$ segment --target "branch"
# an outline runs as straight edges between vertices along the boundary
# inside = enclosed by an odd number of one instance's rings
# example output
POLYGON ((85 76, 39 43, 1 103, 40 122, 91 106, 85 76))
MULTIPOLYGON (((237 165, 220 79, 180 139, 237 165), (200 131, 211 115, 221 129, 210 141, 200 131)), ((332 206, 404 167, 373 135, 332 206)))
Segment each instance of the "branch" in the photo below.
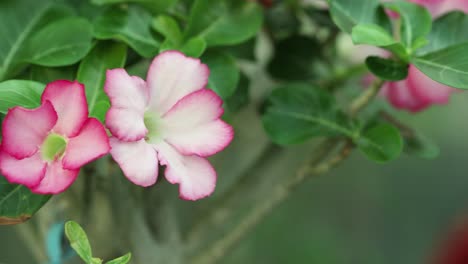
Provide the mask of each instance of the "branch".
POLYGON ((371 83, 371 84, 361 95, 352 102, 350 108, 349 112, 351 117, 356 117, 356 115, 370 103, 380 91, 384 83, 384 81, 378 78, 371 83))

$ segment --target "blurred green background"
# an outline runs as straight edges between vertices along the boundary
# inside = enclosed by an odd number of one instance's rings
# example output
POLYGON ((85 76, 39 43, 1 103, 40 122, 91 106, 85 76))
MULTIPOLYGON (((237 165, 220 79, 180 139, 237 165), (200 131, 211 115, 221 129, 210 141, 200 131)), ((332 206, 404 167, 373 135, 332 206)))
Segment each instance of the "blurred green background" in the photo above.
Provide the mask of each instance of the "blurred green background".
MULTIPOLYGON (((466 137, 468 130, 468 121, 466 111, 468 103, 468 92, 453 95, 450 106, 437 106, 413 116, 400 111, 399 116, 403 121, 411 124, 440 145, 441 155, 436 160, 425 160, 405 155, 393 162, 383 165, 376 164, 365 159, 360 153, 356 152, 338 168, 327 174, 309 181, 298 189, 294 194, 254 230, 228 257, 227 264, 246 263, 277 263, 360 264, 429 263, 434 252, 457 223, 467 215, 468 203, 468 157, 468 141, 466 137)), ((31 264, 31 257, 26 248, 15 232, 14 227, 0 226, 0 264, 31 264)))

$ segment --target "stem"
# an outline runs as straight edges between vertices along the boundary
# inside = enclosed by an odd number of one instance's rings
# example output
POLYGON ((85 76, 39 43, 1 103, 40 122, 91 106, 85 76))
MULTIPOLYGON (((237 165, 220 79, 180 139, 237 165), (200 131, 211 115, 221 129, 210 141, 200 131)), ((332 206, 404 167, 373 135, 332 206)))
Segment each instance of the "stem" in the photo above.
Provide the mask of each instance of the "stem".
MULTIPOLYGON (((326 173, 332 168, 338 165, 348 157, 354 144, 349 140, 331 138, 323 141, 315 152, 315 156, 303 163, 293 176, 289 177, 286 182, 277 184, 273 189, 270 199, 264 200, 252 208, 242 220, 232 229, 225 235, 213 243, 209 249, 195 258, 193 264, 211 264, 215 263, 219 260, 234 246, 257 224, 270 212, 278 205, 288 197, 296 187, 312 176, 317 176, 326 173), (339 144, 344 144, 338 153, 327 159, 339 144)), ((364 92, 351 103, 349 114, 353 118, 373 100, 384 84, 384 80, 376 79, 364 92)), ((225 208, 221 207, 214 210, 210 215, 211 224, 215 223, 217 212, 225 208)), ((195 232, 195 235, 189 236, 189 242, 195 240, 200 236, 200 232, 195 232)), ((244 196, 232 190, 231 195, 244 196)))

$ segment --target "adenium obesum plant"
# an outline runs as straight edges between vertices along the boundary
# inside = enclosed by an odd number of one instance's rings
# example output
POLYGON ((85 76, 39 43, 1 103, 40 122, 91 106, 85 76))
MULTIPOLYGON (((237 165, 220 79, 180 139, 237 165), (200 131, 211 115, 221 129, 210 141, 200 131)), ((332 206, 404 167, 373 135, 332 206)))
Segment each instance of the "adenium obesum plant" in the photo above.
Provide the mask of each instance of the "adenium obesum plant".
POLYGON ((224 149, 233 140, 233 128, 220 119, 223 111, 221 98, 213 91, 205 88, 208 82, 209 68, 197 59, 189 58, 176 51, 166 51, 156 57, 149 68, 146 82, 138 77, 128 75, 124 69, 108 70, 104 89, 111 101, 111 107, 106 116, 106 124, 113 136, 110 140, 112 157, 120 166, 127 178, 137 185, 150 186, 156 182, 158 174, 158 163, 166 166, 165 177, 170 183, 179 184, 180 197, 184 199, 195 200, 208 196, 213 192, 216 184, 216 172, 206 158, 224 149))
POLYGON ((464 0, 409 0, 409 1, 426 7, 431 13, 434 17, 437 17, 447 12, 455 10, 459 10, 464 12, 468 12, 468 1, 464 0))
POLYGON ((22 107, 15 107, 9 110, 5 117, 2 128, 3 138, 0 151, 0 170, 9 182, 22 184, 30 188, 32 192, 42 194, 56 194, 62 192, 72 184, 78 175, 80 168, 87 163, 109 153, 109 139, 103 126, 97 119, 88 117, 88 108, 86 100, 84 86, 78 82, 56 81, 47 85, 41 97, 41 106, 35 109, 26 109, 22 107))

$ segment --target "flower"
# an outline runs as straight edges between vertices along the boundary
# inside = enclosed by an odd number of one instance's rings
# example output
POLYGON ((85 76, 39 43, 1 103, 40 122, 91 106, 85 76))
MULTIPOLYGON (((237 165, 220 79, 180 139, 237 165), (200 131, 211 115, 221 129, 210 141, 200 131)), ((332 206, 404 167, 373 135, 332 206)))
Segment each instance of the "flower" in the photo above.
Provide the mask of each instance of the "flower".
POLYGON ((0 149, 0 170, 9 182, 22 184, 30 188, 32 192, 40 194, 56 194, 62 192, 72 184, 78 175, 81 166, 104 155, 110 151, 109 140, 103 125, 96 118, 89 118, 84 86, 80 83, 59 80, 48 84, 41 97, 41 106, 35 109, 27 109, 20 107, 15 107, 9 110, 5 117, 2 128, 3 138, 0 149))
POLYGON ((233 129, 219 118, 223 114, 222 101, 218 95, 205 87, 208 81, 209 69, 197 59, 189 58, 176 51, 167 51, 158 55, 153 61, 148 71, 146 82, 138 77, 128 75, 124 69, 108 70, 104 89, 111 101, 111 107, 106 116, 106 125, 113 136, 110 140, 112 157, 120 166, 126 177, 135 184, 146 187, 155 184, 158 174, 158 163, 166 166, 165 177, 172 184, 179 184, 180 198, 188 200, 196 200, 210 195, 214 190, 216 183, 216 172, 206 158, 224 149, 233 140, 233 129))
POLYGON ((468 1, 464 0, 410 0, 410 1, 415 3, 426 7, 431 13, 434 17, 437 17, 445 13, 455 10, 459 10, 464 12, 468 12, 468 1))

